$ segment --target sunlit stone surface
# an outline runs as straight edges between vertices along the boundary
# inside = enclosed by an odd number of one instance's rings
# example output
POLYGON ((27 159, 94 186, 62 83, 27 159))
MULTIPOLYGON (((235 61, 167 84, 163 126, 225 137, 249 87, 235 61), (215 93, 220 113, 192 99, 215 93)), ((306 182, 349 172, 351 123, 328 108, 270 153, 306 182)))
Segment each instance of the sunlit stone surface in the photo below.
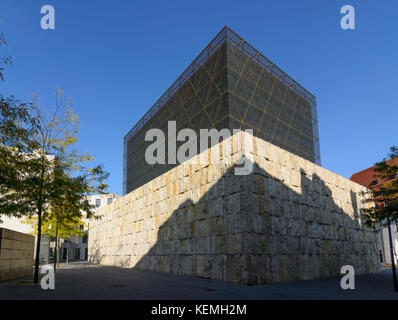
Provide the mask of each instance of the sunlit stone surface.
POLYGON ((212 158, 213 164, 195 164, 196 157, 172 169, 98 211, 102 219, 90 221, 89 240, 89 261, 97 263, 194 276, 245 284, 256 284, 313 279, 340 275, 342 265, 353 265, 357 274, 380 272, 376 235, 365 227, 360 213, 361 199, 359 193, 364 187, 258 138, 248 135, 253 142, 253 153, 241 147, 246 133, 242 132, 219 144, 220 149, 230 143, 230 154, 220 155, 219 159, 212 158), (253 172, 248 175, 234 175, 235 164, 243 156, 254 160, 253 172), (231 160, 228 165, 222 164, 224 156, 231 160))

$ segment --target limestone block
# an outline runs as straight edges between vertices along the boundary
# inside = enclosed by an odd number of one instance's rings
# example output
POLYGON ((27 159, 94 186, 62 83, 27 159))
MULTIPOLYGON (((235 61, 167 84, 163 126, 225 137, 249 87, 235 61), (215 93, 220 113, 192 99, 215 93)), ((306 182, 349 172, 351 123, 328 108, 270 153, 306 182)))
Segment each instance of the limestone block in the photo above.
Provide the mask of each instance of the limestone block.
POLYGON ((237 193, 230 195, 228 198, 228 214, 238 214, 240 210, 240 194, 238 193, 237 193))
POLYGON ((229 213, 231 214, 227 214, 224 218, 225 224, 225 230, 227 234, 233 234, 238 232, 238 214, 233 213, 235 214, 229 213))
POLYGON ((225 281, 226 279, 226 267, 227 255, 220 254, 218 255, 212 255, 211 258, 211 264, 212 268, 211 273, 211 278, 215 280, 225 281))
POLYGON ((232 282, 239 283, 241 280, 241 256, 239 255, 227 255, 226 264, 226 277, 227 281, 232 282))
POLYGON ((195 253, 200 255, 201 254, 210 254, 211 252, 211 237, 198 237, 197 239, 196 237, 195 246, 196 246, 195 253))
POLYGON ((212 238, 214 242, 212 242, 212 244, 211 253, 214 254, 218 255, 222 254, 226 254, 227 250, 227 245, 226 236, 224 235, 217 235, 212 238))
POLYGON ((235 233, 237 234, 230 234, 226 235, 227 247, 227 254, 242 254, 243 252, 242 234, 235 233))
POLYGON ((196 259, 196 275, 200 277, 207 278, 211 278, 212 270, 212 262, 211 255, 198 255, 196 259))

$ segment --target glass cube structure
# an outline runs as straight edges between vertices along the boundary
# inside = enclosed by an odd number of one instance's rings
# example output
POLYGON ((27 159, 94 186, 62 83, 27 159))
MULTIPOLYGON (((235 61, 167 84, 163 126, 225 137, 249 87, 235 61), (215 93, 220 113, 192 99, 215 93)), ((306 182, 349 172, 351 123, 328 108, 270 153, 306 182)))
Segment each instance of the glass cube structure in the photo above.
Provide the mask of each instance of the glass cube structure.
MULTIPOLYGON (((253 129, 254 135, 297 155, 320 165, 320 155, 316 103, 315 97, 249 44, 228 27, 224 27, 210 43, 183 73, 127 134, 124 140, 123 193, 128 193, 179 164, 167 164, 167 143, 166 147, 166 164, 149 165, 145 159, 145 150, 153 142, 145 141, 145 133, 154 127, 163 130, 167 142, 168 121, 176 121, 177 132, 184 128, 194 129, 199 135, 199 129, 253 129)), ((185 142, 177 143, 177 148, 185 142)))

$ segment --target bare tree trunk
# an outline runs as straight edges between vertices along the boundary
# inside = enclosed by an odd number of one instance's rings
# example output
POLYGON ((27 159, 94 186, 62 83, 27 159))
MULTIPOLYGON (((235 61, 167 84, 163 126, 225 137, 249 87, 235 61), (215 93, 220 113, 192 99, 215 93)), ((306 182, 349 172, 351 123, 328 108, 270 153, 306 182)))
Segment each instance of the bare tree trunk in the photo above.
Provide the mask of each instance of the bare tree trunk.
POLYGON ((37 284, 39 279, 39 269, 40 257, 40 253, 41 233, 41 226, 42 210, 43 209, 39 208, 38 213, 38 229, 37 240, 36 249, 35 268, 34 279, 34 283, 37 284))

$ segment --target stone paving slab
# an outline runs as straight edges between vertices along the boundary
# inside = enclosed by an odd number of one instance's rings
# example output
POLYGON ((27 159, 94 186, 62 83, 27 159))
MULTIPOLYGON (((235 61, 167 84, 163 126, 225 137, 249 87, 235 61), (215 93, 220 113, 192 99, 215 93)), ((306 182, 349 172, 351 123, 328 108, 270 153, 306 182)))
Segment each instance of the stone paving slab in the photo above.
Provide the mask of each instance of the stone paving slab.
POLYGON ((219 281, 167 274, 149 271, 92 265, 85 263, 72 263, 68 265, 62 265, 57 272, 55 290, 44 290, 38 285, 32 285, 31 277, 20 278, 15 280, 0 282, 0 299, 84 299, 142 299, 149 300, 153 299, 166 300, 189 300, 193 299, 204 300, 222 299, 231 300, 240 300, 295 299, 398 299, 398 293, 394 293, 392 289, 392 279, 391 270, 385 268, 380 274, 362 275, 356 277, 356 290, 341 290, 340 285, 340 278, 336 278, 253 286, 247 286, 219 281))

